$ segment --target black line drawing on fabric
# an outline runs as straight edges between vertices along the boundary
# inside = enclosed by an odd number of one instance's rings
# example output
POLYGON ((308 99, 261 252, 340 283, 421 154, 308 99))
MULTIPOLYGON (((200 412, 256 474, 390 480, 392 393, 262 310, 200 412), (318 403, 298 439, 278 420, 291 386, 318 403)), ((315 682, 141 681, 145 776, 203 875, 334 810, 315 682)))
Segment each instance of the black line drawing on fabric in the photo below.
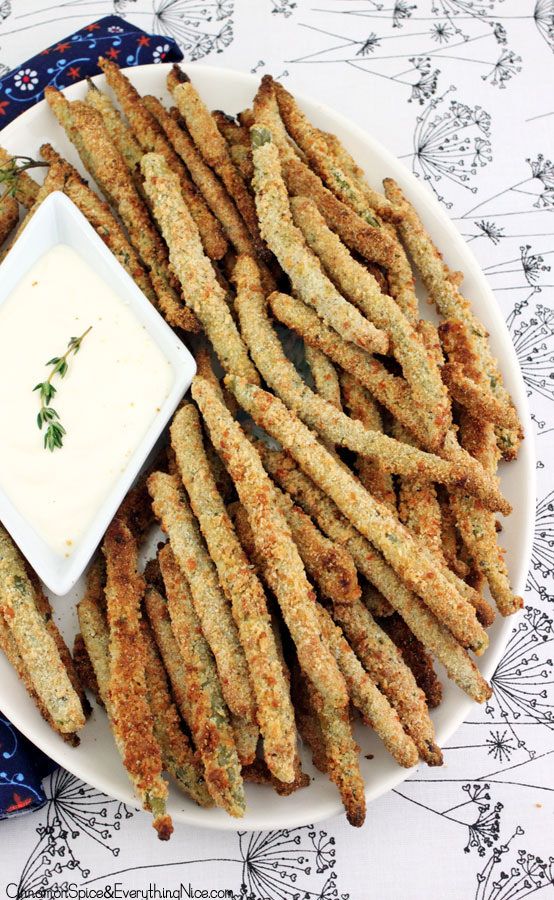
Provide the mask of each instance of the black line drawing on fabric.
MULTIPOLYGON (((257 900, 262 897, 268 900, 291 900, 295 897, 311 900, 326 900, 338 896, 335 871, 336 857, 335 839, 325 831, 308 826, 307 828, 255 833, 239 833, 239 846, 243 861, 240 900, 257 900), (313 882, 302 883, 301 875, 309 879, 312 875, 324 875, 325 879, 319 892, 312 891, 308 886, 313 882)), ((340 894, 344 900, 348 900, 349 894, 340 894)))
POLYGON ((549 592, 547 586, 538 580, 534 570, 531 570, 528 575, 526 587, 526 591, 535 591, 540 601, 554 603, 554 592, 549 592))
POLYGON ((522 900, 541 891, 545 888, 554 886, 554 857, 544 860, 539 856, 519 848, 515 850, 516 858, 510 861, 510 855, 514 850, 514 841, 526 832, 519 824, 511 837, 493 850, 483 869, 477 875, 477 884, 475 900, 522 900))
POLYGON ((533 14, 533 18, 538 29, 541 35, 551 50, 554 52, 554 0, 537 0, 533 14))
POLYGON ((44 781, 44 788, 47 801, 40 813, 40 823, 35 830, 38 839, 22 870, 17 889, 17 897, 26 896, 55 883, 54 879, 70 875, 74 881, 76 874, 86 879, 91 873, 80 859, 82 844, 78 843, 80 838, 88 838, 116 858, 121 848, 113 845, 112 840, 124 820, 134 815, 123 803, 111 799, 64 770, 58 769, 44 781))
POLYGON ((272 8, 271 13, 282 15, 286 18, 290 17, 297 6, 297 3, 292 0, 270 0, 272 8))
POLYGON ((532 554, 532 563, 533 569, 541 574, 545 579, 550 578, 554 575, 554 491, 552 491, 537 503, 535 526, 535 535, 532 554))
MULTIPOLYGON (((126 806, 97 791, 63 770, 57 770, 45 784, 47 802, 41 813, 41 823, 36 830, 38 840, 24 866, 19 879, 17 897, 30 896, 29 892, 56 886, 54 879, 71 874, 72 883, 79 877, 81 886, 110 882, 116 877, 146 869, 153 872, 158 868, 179 868, 219 862, 234 864, 229 879, 236 884, 235 900, 289 900, 297 896, 307 900, 328 900, 338 897, 336 865, 336 839, 326 831, 310 825, 298 828, 264 832, 237 832, 237 856, 223 859, 215 858, 185 859, 174 862, 125 867, 102 874, 92 872, 81 851, 86 848, 76 843, 80 837, 90 838, 114 857, 119 856, 120 848, 111 844, 114 833, 120 831, 121 824, 134 815, 126 806)), ((340 893, 342 900, 349 900, 349 893, 340 893)))
POLYGON ((412 85, 420 81, 414 62, 419 59, 426 62, 430 87, 411 92, 409 99, 423 103, 436 89, 436 82, 441 70, 451 70, 451 77, 455 76, 460 62, 466 64, 469 70, 476 70, 489 85, 505 89, 508 82, 521 72, 522 58, 509 44, 513 20, 534 20, 544 35, 548 33, 550 11, 543 5, 531 15, 502 15, 495 0, 432 0, 430 7, 399 0, 392 6, 371 2, 367 6, 336 0, 322 0, 322 4, 312 9, 318 16, 314 23, 303 21, 302 26, 325 41, 323 46, 290 62, 318 65, 342 62, 375 77, 387 78, 393 82, 412 85), (387 44, 403 36, 415 43, 408 53, 406 44, 387 44), (406 58, 413 68, 399 68, 397 64, 406 58), (367 32, 362 36, 360 24, 368 22, 367 32), (339 20, 340 25, 337 29, 325 23, 339 20), (396 49, 395 53, 382 52, 390 46, 396 49))
POLYGON ((200 4, 195 0, 155 0, 153 10, 154 14, 152 28, 154 33, 174 37, 185 55, 185 59, 198 60, 214 52, 221 53, 233 40, 233 28, 231 18, 234 8, 233 0, 209 0, 200 4))
MULTIPOLYGON (((482 200, 462 215, 455 217, 458 222, 470 219, 477 221, 492 219, 498 228, 498 219, 508 217, 532 213, 536 210, 542 212, 551 212, 554 208, 554 163, 540 152, 535 158, 529 158, 525 160, 529 170, 524 178, 509 186, 482 200)), ((502 236, 512 236, 508 233, 502 236)))
POLYGON ((503 723, 514 739, 517 750, 521 750, 530 760, 535 758, 536 750, 529 747, 521 726, 531 722, 543 725, 554 731, 554 697, 552 689, 554 682, 554 665, 552 657, 552 646, 554 642, 554 624, 552 618, 536 607, 528 606, 513 631, 503 656, 491 680, 493 695, 485 707, 485 714, 496 722, 503 723))
MULTIPOLYGON (((539 304, 532 310, 528 309, 529 299, 516 304, 506 320, 511 334, 528 395, 537 394, 546 399, 554 401, 554 310, 539 304), (523 310, 528 311, 523 318, 523 310)), ((542 288, 535 286, 531 295, 542 288)))
POLYGON ((439 183, 450 181, 476 194, 477 188, 473 181, 479 170, 492 161, 490 134, 491 117, 479 104, 473 107, 448 97, 456 88, 452 84, 445 93, 429 102, 426 108, 417 118, 413 139, 412 170, 417 177, 421 177, 429 184, 439 201, 443 202, 448 209, 452 208, 452 202, 447 200, 438 187, 439 183))
POLYGON ((463 849, 465 853, 469 853, 474 849, 480 857, 485 855, 487 850, 498 840, 503 803, 498 802, 491 804, 490 784, 466 783, 462 785, 462 790, 466 796, 462 801, 444 809, 438 809, 410 796, 404 792, 414 781, 406 783, 403 789, 394 789, 394 793, 408 801, 466 829, 468 833, 467 842, 463 849))

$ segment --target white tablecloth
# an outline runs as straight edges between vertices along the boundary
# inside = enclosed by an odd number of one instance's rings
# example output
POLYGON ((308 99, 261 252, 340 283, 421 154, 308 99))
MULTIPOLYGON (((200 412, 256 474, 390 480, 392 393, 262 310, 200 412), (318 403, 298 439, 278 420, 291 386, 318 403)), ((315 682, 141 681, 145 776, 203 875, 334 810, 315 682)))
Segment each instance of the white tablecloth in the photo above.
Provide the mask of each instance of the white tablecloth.
POLYGON ((290 88, 323 100, 372 132, 410 167, 445 204, 482 263, 512 332, 528 389, 535 427, 539 483, 536 536, 524 616, 519 620, 494 680, 494 698, 486 707, 477 708, 447 746, 443 769, 421 768, 414 778, 369 807, 366 827, 356 832, 340 816, 319 826, 262 834, 202 832, 178 825, 170 844, 159 844, 146 816, 127 809, 61 771, 47 785, 51 800, 41 811, 0 824, 0 888, 10 884, 6 894, 70 884, 112 897, 129 888, 185 889, 181 896, 211 896, 189 892, 206 889, 252 898, 351 898, 355 900, 510 900, 554 894, 554 665, 554 527, 552 471, 554 420, 554 313, 552 309, 554 210, 554 93, 554 0, 278 0, 65 0, 4 0, 0 5, 0 63, 9 68, 91 20, 114 11, 149 31, 176 36, 188 60, 204 58, 213 64, 282 77, 290 88))

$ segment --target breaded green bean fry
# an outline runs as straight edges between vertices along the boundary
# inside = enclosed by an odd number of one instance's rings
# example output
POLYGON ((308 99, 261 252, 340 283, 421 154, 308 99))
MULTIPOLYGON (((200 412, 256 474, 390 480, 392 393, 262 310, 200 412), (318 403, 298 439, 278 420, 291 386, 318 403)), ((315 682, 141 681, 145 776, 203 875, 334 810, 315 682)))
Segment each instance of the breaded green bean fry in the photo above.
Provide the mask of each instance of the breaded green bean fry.
POLYGON ((35 704, 42 717, 70 746, 78 746, 80 740, 75 732, 61 732, 57 724, 50 714, 41 698, 35 689, 32 679, 20 653, 15 639, 1 612, 0 614, 0 648, 13 668, 28 694, 35 704))
POLYGON ((392 203, 384 196, 366 186, 363 190, 337 162, 330 151, 325 138, 309 121, 300 109, 294 98, 279 82, 274 82, 274 88, 280 112, 286 128, 308 159, 312 167, 328 186, 341 200, 352 208, 364 221, 375 227, 380 227, 374 212, 387 217, 393 217, 395 213, 392 203))
POLYGON ((195 184, 213 213, 221 223, 227 237, 238 252, 257 253, 249 232, 232 199, 225 188, 211 169, 205 162, 188 133, 163 106, 158 99, 152 96, 144 96, 143 102, 149 112, 153 115, 176 152, 186 166, 195 184))
POLYGON ((287 521, 307 573, 319 589, 322 596, 336 603, 348 605, 358 599, 361 593, 354 564, 346 549, 330 541, 301 509, 294 504, 288 495, 276 488, 279 505, 287 521))
POLYGON ((393 614, 379 620, 379 624, 399 649, 406 664, 411 670, 418 685, 425 695, 428 707, 432 709, 436 708, 441 704, 443 694, 442 685, 434 669, 432 658, 421 643, 410 630, 404 620, 394 611, 393 614))
MULTIPOLYGON (((450 496, 450 503, 463 541, 477 569, 487 581, 492 596, 502 616, 506 616, 514 613, 523 606, 523 599, 513 593, 510 583, 503 550, 498 544, 495 517, 490 511, 460 491, 453 491, 450 496)), ((462 417, 460 425, 461 440, 464 447, 491 469, 496 469, 498 451, 493 423, 475 419, 465 413, 462 417)))
POLYGON ((144 579, 138 572, 138 546, 125 521, 116 516, 105 535, 102 549, 106 562, 106 604, 109 633, 109 699, 114 733, 123 751, 123 762, 138 792, 142 805, 153 812, 153 824, 161 840, 168 840, 173 830, 171 819, 166 812, 167 784, 162 777, 162 763, 161 750, 154 733, 154 722, 148 701, 145 671, 145 653, 140 630, 141 602, 145 586, 144 579))
POLYGON ((263 588, 252 569, 237 537, 216 484, 205 450, 197 410, 191 405, 186 405, 176 415, 171 427, 171 438, 180 472, 212 559, 216 565, 221 586, 231 606, 248 666, 252 687, 256 698, 257 716, 264 742, 264 757, 272 774, 284 783, 294 777, 294 763, 296 748, 294 717, 288 689, 278 656, 263 588))
POLYGON ((166 249, 152 222, 147 208, 137 192, 131 175, 123 159, 113 144, 98 112, 79 101, 70 104, 61 92, 52 87, 46 87, 45 97, 59 121, 77 150, 85 167, 96 181, 108 201, 117 211, 128 233, 130 241, 148 269, 157 296, 159 308, 170 324, 192 331, 198 331, 198 322, 191 311, 182 305, 172 285, 173 277, 169 269, 166 249))
POLYGON ((256 720, 256 705, 249 679, 247 663, 230 606, 221 589, 215 567, 203 544, 202 538, 178 477, 155 471, 148 479, 148 488, 152 497, 154 511, 170 540, 172 551, 190 587, 196 612, 201 622, 203 632, 215 658, 224 698, 231 712, 253 724, 256 720))
MULTIPOLYGON (((173 631, 166 598, 162 594, 158 587, 148 583, 144 597, 144 605, 153 634, 168 677, 171 684, 171 690, 182 719, 190 729, 192 716, 188 695, 186 672, 183 659, 173 631)), ((163 582, 160 574, 160 588, 164 591, 163 582)))
POLYGON ((166 591, 173 630, 185 664, 188 705, 190 709, 189 725, 196 746, 204 765, 206 785, 217 805, 223 807, 231 816, 240 817, 244 814, 245 802, 240 766, 232 731, 211 651, 202 633, 201 625, 194 608, 186 580, 172 552, 167 544, 158 555, 166 591))
POLYGON ((422 600, 409 590, 387 562, 341 513, 334 502, 306 475, 297 466, 288 454, 271 450, 259 443, 257 447, 267 470, 301 507, 316 520, 320 527, 332 540, 342 543, 349 551, 360 573, 368 579, 400 614, 412 632, 422 643, 444 666, 450 678, 475 701, 481 703, 492 695, 491 688, 483 678, 467 653, 454 638, 448 629, 444 627, 428 609, 422 600))
POLYGON ((208 208, 203 198, 196 189, 190 178, 186 168, 167 140, 161 128, 130 81, 115 62, 99 57, 98 64, 105 75, 108 83, 116 95, 119 102, 144 153, 156 153, 162 155, 167 165, 178 178, 181 191, 190 213, 197 226, 207 257, 216 260, 223 258, 227 249, 227 244, 219 223, 208 208))
POLYGON ((227 142, 231 158, 246 184, 250 184, 253 174, 253 168, 251 147, 248 129, 220 110, 214 110, 211 114, 220 132, 227 142))
POLYGON ((211 263, 204 254, 197 229, 182 198, 177 177, 169 170, 163 158, 156 154, 145 154, 141 165, 145 180, 144 187, 169 248, 171 264, 181 283, 187 300, 200 320, 225 371, 240 372, 254 383, 258 381, 257 373, 250 361, 225 301, 225 293, 218 283, 211 263))
MULTIPOLYGON (((378 457, 383 466, 390 471, 411 475, 419 475, 450 484, 462 484, 471 490, 473 486, 464 468, 396 441, 383 434, 365 429, 360 421, 351 419, 309 388, 285 355, 280 342, 268 319, 265 302, 253 260, 243 257, 237 260, 235 279, 237 290, 235 304, 239 317, 242 335, 258 368, 265 380, 301 419, 328 441, 350 449, 365 456, 378 457)), ((269 298, 272 306, 278 305, 284 296, 274 294, 269 298)))
MULTIPOLYGON (((12 247, 31 220, 35 213, 46 198, 50 194, 56 191, 63 191, 65 182, 65 171, 63 166, 56 162, 49 166, 44 182, 40 186, 34 203, 27 211, 21 220, 16 230, 11 239, 10 248, 12 247)), ((3 255, 8 251, 4 250, 3 255)))
POLYGON ((344 806, 348 822, 355 827, 361 827, 365 820, 366 809, 364 784, 359 767, 359 749, 353 737, 348 709, 334 707, 329 701, 324 698, 303 671, 300 676, 308 705, 318 720, 325 759, 325 770, 338 789, 344 806))
POLYGON ((268 129, 279 148, 283 174, 289 193, 311 197, 328 223, 348 246, 358 252, 363 258, 388 268, 394 248, 384 228, 376 228, 366 222, 347 205, 341 202, 332 191, 325 187, 320 177, 300 158, 290 142, 281 117, 275 96, 273 79, 269 76, 263 76, 254 101, 254 116, 255 124, 268 129))
POLYGON ((306 473, 316 481, 357 529, 380 550, 393 568, 442 620, 462 644, 482 655, 488 644, 488 637, 477 621, 474 609, 447 580, 415 542, 408 531, 396 520, 385 506, 374 500, 357 480, 325 450, 310 430, 275 397, 235 376, 227 376, 225 382, 245 411, 249 412, 256 422, 287 449, 306 473))
POLYGON ((433 724, 430 718, 424 694, 418 686, 411 671, 404 661, 398 648, 374 620, 371 614, 360 600, 348 606, 338 604, 332 608, 332 616, 341 626, 349 643, 373 681, 396 710, 403 726, 414 742, 422 759, 433 766, 442 764, 442 754, 436 743, 433 724))
POLYGON ((328 649, 323 643, 315 611, 315 598, 306 577, 303 565, 286 522, 279 509, 272 484, 262 466, 258 455, 209 382, 197 376, 193 381, 192 394, 200 409, 215 448, 222 458, 235 484, 239 497, 247 512, 258 552, 267 560, 267 574, 296 647, 299 659, 304 670, 325 696, 338 706, 346 703, 346 690, 344 682, 328 649))
POLYGON ((17 166, 17 170, 13 191, 13 195, 17 202, 18 202, 28 210, 32 207, 36 200, 39 188, 39 184, 28 173, 28 171, 22 170, 17 165, 17 161, 12 154, 8 153, 3 147, 0 147, 0 170, 13 166, 17 166))
POLYGON ((3 244, 17 224, 19 219, 19 208, 17 200, 12 196, 5 193, 0 199, 0 244, 3 244))
POLYGON ((85 99, 87 104, 98 111, 102 117, 105 126, 114 144, 120 153, 133 177, 137 190, 141 191, 140 162, 144 151, 135 136, 132 130, 127 124, 106 93, 102 91, 89 79, 89 87, 85 99))
MULTIPOLYGON (((366 429, 383 433, 383 423, 378 407, 370 393, 346 371, 341 370, 340 379, 340 384, 344 405, 349 412, 351 417, 360 421, 366 429)), ((396 496, 392 476, 377 458, 372 458, 359 455, 356 458, 355 468, 362 484, 374 497, 383 503, 390 509, 396 512, 396 496)))
POLYGON ((170 72, 167 79, 168 88, 172 94, 179 112, 185 121, 192 138, 207 163, 216 173, 233 199, 252 237, 257 254, 264 256, 267 252, 261 239, 254 202, 238 170, 233 163, 225 140, 220 133, 208 110, 188 77, 176 64, 170 72))
POLYGON ((157 650, 149 625, 143 620, 141 624, 141 635, 144 646, 145 658, 145 670, 148 699, 153 718, 154 734, 160 746, 164 768, 175 780, 180 789, 193 799, 200 807, 212 807, 213 802, 205 784, 202 767, 195 757, 187 737, 180 726, 179 716, 170 694, 165 671, 157 650))
MULTIPOLYGON (((482 383, 505 409, 507 416, 510 408, 515 411, 513 401, 504 386, 497 362, 493 356, 490 347, 486 330, 473 313, 469 302, 463 297, 437 249, 414 208, 407 200, 400 188, 393 179, 385 179, 384 183, 387 196, 401 208, 403 215, 399 228, 402 239, 418 270, 431 299, 445 318, 461 322, 466 328, 480 371, 484 377, 482 383)), ((516 428, 504 429, 503 439, 505 445, 500 449, 510 458, 517 454, 517 448, 522 437, 521 424, 516 428)))
POLYGON ((391 297, 382 293, 377 283, 369 271, 355 260, 341 241, 328 227, 313 201, 303 196, 291 199, 291 207, 295 223, 301 230, 309 246, 319 258, 324 268, 342 293, 378 328, 388 333, 391 343, 391 351, 401 366, 428 432, 428 445, 438 447, 442 446, 445 434, 451 423, 450 402, 437 365, 427 351, 419 335, 391 297))
POLYGON ((305 357, 309 367, 314 383, 316 392, 326 400, 340 410, 341 408, 341 401, 339 377, 330 359, 320 351, 306 344, 305 349, 305 357))
MULTIPOLYGON (((334 332, 321 322, 313 311, 296 298, 277 292, 268 297, 271 309, 279 320, 298 333, 305 341, 322 350, 370 391, 374 397, 394 415, 425 447, 426 433, 418 413, 414 408, 409 389, 404 380, 388 373, 384 366, 367 354, 344 341, 334 332)), ((456 464, 457 477, 464 481, 464 489, 475 494, 490 508, 509 515, 511 506, 500 493, 498 485, 476 460, 461 449, 452 432, 448 432, 440 456, 443 461, 449 461, 456 464)), ((434 474, 430 476, 433 480, 442 480, 434 474)), ((406 447, 402 452, 408 454, 406 447)))
POLYGON ((338 625, 334 623, 329 613, 323 607, 318 605, 317 610, 323 634, 332 650, 346 682, 352 703, 362 715, 365 724, 369 725, 379 736, 387 750, 401 766, 408 768, 417 764, 418 758, 417 749, 411 737, 405 733, 397 712, 387 698, 370 677, 338 625))
POLYGON ((41 155, 51 163, 58 162, 64 166, 66 175, 63 191, 82 212, 106 245, 151 302, 156 305, 156 295, 152 283, 135 250, 128 240, 124 230, 112 213, 110 207, 84 181, 77 170, 57 153, 49 144, 41 145, 41 155))
POLYGON ((0 612, 15 642, 18 651, 28 672, 34 689, 55 724, 56 730, 62 733, 74 733, 85 725, 85 715, 78 695, 73 687, 68 673, 61 658, 56 642, 49 631, 37 606, 35 592, 26 572, 24 561, 5 529, 0 524, 0 612))
POLYGON ((286 189, 282 176, 278 149, 267 129, 255 126, 251 132, 255 172, 253 182, 256 198, 256 207, 263 236, 291 281, 293 288, 304 301, 316 309, 320 317, 346 339, 369 351, 386 353, 388 348, 388 337, 364 318, 359 311, 340 294, 324 273, 316 256, 309 250, 299 229, 294 225, 286 189))

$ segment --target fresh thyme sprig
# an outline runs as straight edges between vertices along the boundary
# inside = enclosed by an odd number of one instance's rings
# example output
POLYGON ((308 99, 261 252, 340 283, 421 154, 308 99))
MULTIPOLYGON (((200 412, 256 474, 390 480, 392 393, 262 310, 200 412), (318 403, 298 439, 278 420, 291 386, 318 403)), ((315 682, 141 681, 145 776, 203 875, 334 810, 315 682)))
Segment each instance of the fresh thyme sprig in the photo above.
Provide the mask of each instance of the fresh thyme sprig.
POLYGON ((45 167, 50 166, 48 162, 39 161, 27 156, 15 155, 6 163, 0 167, 0 184, 6 185, 6 195, 11 196, 15 196, 17 189, 18 178, 21 173, 26 170, 37 167, 45 167))
POLYGON ((68 371, 68 359, 71 354, 76 355, 80 348, 82 342, 93 326, 89 326, 79 337, 71 337, 68 343, 68 349, 62 357, 54 357, 45 363, 53 368, 47 380, 34 386, 33 391, 39 391, 41 406, 37 418, 38 428, 42 430, 43 425, 47 425, 44 437, 44 448, 52 451, 63 446, 63 437, 67 432, 61 423, 58 413, 50 404, 57 391, 52 382, 54 376, 59 375, 62 379, 68 371))

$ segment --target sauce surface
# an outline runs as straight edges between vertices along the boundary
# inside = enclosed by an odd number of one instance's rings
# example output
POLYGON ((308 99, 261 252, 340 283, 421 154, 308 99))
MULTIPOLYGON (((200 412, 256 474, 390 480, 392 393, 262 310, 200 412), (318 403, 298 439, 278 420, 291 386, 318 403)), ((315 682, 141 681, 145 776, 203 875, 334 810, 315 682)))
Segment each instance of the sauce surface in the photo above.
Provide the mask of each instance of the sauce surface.
POLYGON ((58 243, 34 264, 0 308, 0 487, 43 540, 60 555, 69 556, 81 538, 148 429, 172 387, 173 375, 171 364, 126 303, 70 246, 58 243), (64 355, 71 337, 80 335, 92 325, 77 354, 70 354, 66 377, 54 376, 53 383, 58 391, 51 402, 66 430, 62 447, 51 452, 43 447, 44 433, 36 424, 41 401, 34 387, 47 379, 53 367, 45 365, 50 358, 64 355))

